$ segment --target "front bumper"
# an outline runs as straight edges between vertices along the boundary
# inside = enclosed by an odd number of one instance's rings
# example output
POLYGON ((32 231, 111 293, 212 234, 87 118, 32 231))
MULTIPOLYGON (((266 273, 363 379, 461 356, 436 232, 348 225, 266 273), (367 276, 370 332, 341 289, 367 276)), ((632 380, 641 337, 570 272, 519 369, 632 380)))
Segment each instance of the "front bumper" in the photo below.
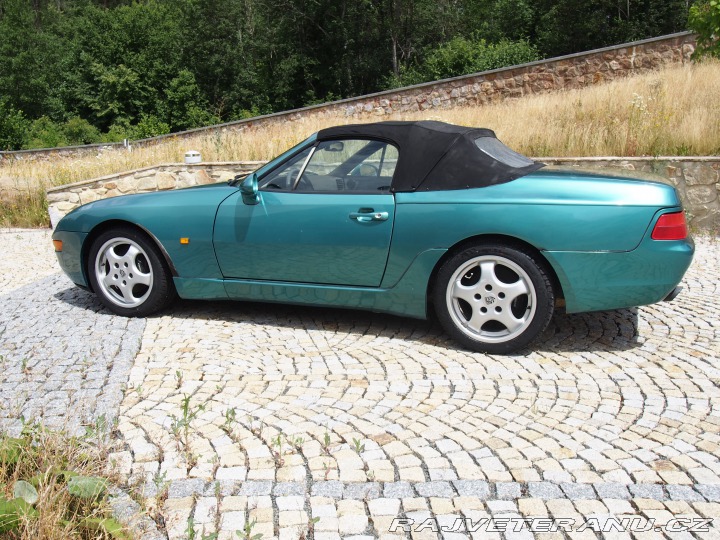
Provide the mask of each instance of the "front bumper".
POLYGON ((52 240, 61 240, 63 244, 62 251, 56 251, 56 255, 61 268, 73 282, 82 287, 87 288, 88 284, 83 265, 83 256, 82 249, 87 233, 64 231, 56 231, 52 235, 52 240))

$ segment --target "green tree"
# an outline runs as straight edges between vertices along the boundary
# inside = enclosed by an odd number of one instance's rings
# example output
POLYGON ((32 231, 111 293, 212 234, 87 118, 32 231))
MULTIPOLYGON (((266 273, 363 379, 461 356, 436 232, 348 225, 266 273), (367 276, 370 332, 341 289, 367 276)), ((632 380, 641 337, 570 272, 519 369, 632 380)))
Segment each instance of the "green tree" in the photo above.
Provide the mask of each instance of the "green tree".
POLYGON ((0 98, 0 150, 16 150, 22 148, 25 142, 28 123, 22 112, 15 109, 8 102, 7 98, 0 98))
POLYGON ((476 40, 457 37, 430 51, 419 66, 408 71, 400 81, 404 84, 413 84, 452 77, 477 72, 530 62, 539 59, 538 51, 526 41, 515 41, 503 40, 495 44, 488 44, 484 39, 476 40))
POLYGON ((583 51, 619 43, 657 36, 684 30, 687 23, 688 0, 588 0, 581 2, 573 0, 537 0, 535 9, 536 17, 535 29, 532 37, 540 50, 546 56, 553 56, 583 51))
MULTIPOLYGON (((3 122, 4 127, 25 118, 33 126, 20 143, 16 134, 11 145, 66 143, 145 136, 374 92, 391 86, 455 75, 562 54, 686 29, 689 0, 387 0, 68 0, 0 0, 0 92, 5 110, 13 111, 3 122)), ((717 39, 717 0, 699 0, 693 10, 697 27, 712 49, 717 39)))
POLYGON ((27 139, 26 148, 50 148, 69 145, 69 143, 60 125, 59 125, 46 116, 42 116, 32 122, 28 132, 27 139))
POLYGON ((108 66, 97 63, 92 66, 93 84, 94 92, 86 96, 86 101, 99 125, 106 127, 123 120, 131 121, 137 119, 145 109, 145 105, 152 90, 148 87, 139 73, 126 65, 108 66))
POLYGON ((716 0, 705 0, 694 5, 690 8, 689 19, 689 25, 692 30, 698 34, 698 43, 695 53, 695 57, 706 55, 712 56, 720 58, 720 1, 716 0))
POLYGON ((514 41, 528 39, 531 35, 536 14, 533 4, 525 0, 495 0, 491 5, 486 7, 486 14, 479 22, 480 34, 492 42, 496 42, 505 39, 514 41))
POLYGON ((72 89, 68 94, 73 98, 73 109, 83 117, 90 118, 94 125, 104 130, 115 124, 137 124, 143 115, 162 116, 164 90, 181 68, 181 12, 176 2, 163 2, 156 0, 145 0, 107 9, 79 0, 70 14, 75 20, 73 26, 77 46, 74 52, 75 75, 71 81, 72 89))
POLYGON ((62 130, 67 140, 70 145, 79 145, 97 143, 100 139, 100 131, 86 120, 76 116, 72 116, 62 125, 62 130))
POLYGON ((24 0, 1 0, 0 5, 0 95, 8 98, 15 108, 22 111, 29 118, 37 118, 43 115, 57 117, 62 114, 62 103, 54 100, 57 94, 57 81, 62 78, 61 65, 63 56, 71 46, 56 30, 60 14, 54 7, 41 1, 31 2, 24 0))
POLYGON ((170 125, 164 122, 154 115, 143 114, 136 125, 126 128, 128 137, 135 140, 149 138, 164 134, 170 133, 171 130, 170 125))
MULTIPOLYGON (((264 21, 259 0, 184 0, 179 2, 181 17, 181 66, 172 76, 178 77, 182 69, 188 70, 194 77, 203 99, 195 101, 196 105, 208 107, 216 116, 226 119, 233 116, 236 110, 256 107, 269 113, 267 94, 278 82, 271 79, 263 79, 259 72, 258 48, 270 38, 273 27, 264 21)), ((278 17, 283 13, 278 8, 278 17)))
POLYGON ((166 110, 165 117, 169 126, 172 131, 184 130, 218 122, 218 118, 209 113, 207 105, 196 82, 195 75, 188 70, 183 69, 170 82, 165 92, 166 98, 163 105, 166 110))

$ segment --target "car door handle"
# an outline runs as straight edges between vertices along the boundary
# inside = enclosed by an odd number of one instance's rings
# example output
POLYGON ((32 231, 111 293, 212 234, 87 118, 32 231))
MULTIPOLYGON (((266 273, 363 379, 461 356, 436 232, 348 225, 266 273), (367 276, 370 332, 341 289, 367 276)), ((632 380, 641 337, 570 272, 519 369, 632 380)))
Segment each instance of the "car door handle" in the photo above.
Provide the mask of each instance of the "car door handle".
POLYGON ((386 221, 389 216, 388 212, 377 212, 371 211, 369 212, 356 212, 350 213, 349 218, 359 222, 386 221))

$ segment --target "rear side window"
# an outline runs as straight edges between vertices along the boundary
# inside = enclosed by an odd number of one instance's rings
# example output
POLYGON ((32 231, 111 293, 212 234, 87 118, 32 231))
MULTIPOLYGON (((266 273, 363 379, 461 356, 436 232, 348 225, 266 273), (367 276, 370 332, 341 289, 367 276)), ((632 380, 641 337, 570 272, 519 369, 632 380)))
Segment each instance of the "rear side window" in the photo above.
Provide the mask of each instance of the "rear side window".
POLYGON ((516 168, 523 168, 534 164, 534 161, 512 150, 497 139, 493 137, 480 137, 475 140, 475 145, 484 153, 495 160, 500 162, 508 166, 516 168))

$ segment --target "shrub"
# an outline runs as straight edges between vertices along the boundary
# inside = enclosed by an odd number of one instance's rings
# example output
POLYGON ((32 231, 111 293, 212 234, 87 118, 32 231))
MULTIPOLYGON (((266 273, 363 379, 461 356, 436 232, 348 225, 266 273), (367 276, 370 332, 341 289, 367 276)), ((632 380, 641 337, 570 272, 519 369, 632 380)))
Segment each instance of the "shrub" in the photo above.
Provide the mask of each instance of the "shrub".
POLYGON ((25 118, 22 112, 15 109, 8 103, 6 99, 0 99, 0 150, 16 150, 21 148, 25 142, 26 134, 29 123, 25 118))
POLYGON ((63 124, 62 129, 67 140, 70 145, 75 145, 92 144, 100 141, 100 133, 98 129, 92 125, 86 120, 79 117, 72 117, 63 124))
POLYGON ((484 39, 476 40, 461 37, 457 37, 426 54, 424 61, 416 68, 407 72, 402 77, 404 84, 414 84, 426 81, 442 79, 457 76, 530 62, 539 59, 539 52, 525 40, 518 41, 502 40, 498 43, 488 44, 484 39))
POLYGON ((28 138, 25 148, 31 149, 36 148, 50 148, 68 145, 68 141, 61 126, 45 116, 33 121, 29 129, 28 138))
POLYGON ((141 139, 150 138, 159 135, 170 133, 170 126, 166 123, 162 121, 156 116, 143 114, 137 125, 130 127, 129 134, 129 138, 137 140, 141 139))
POLYGON ((690 29, 698 34, 698 43, 694 57, 697 58, 704 55, 714 56, 720 58, 720 0, 705 0, 697 3, 690 7, 688 23, 690 29))

